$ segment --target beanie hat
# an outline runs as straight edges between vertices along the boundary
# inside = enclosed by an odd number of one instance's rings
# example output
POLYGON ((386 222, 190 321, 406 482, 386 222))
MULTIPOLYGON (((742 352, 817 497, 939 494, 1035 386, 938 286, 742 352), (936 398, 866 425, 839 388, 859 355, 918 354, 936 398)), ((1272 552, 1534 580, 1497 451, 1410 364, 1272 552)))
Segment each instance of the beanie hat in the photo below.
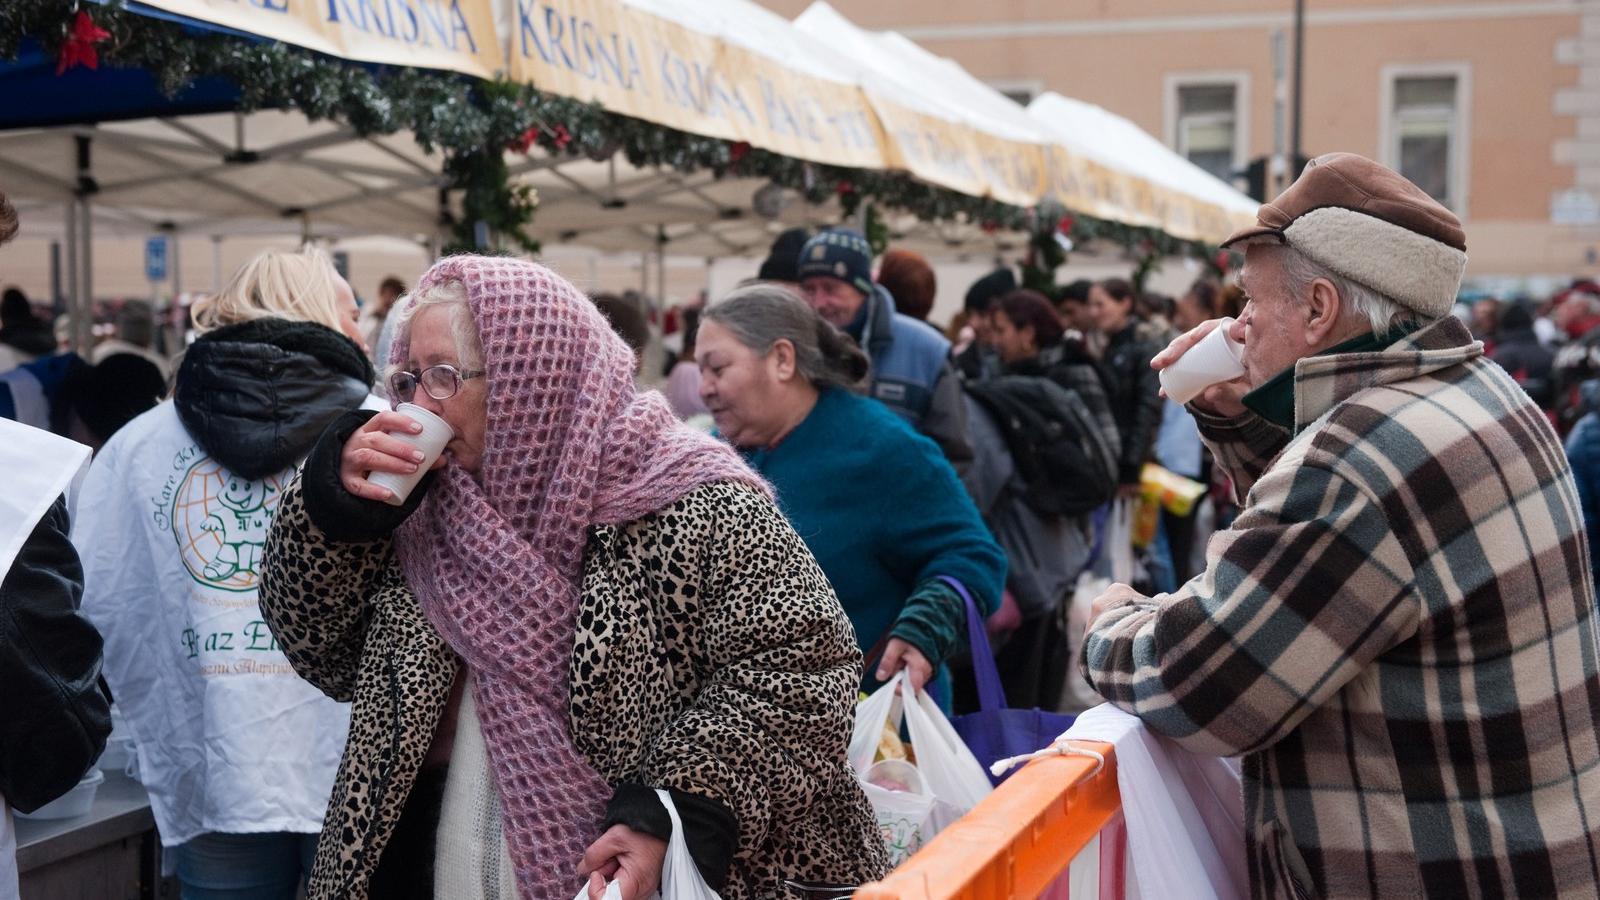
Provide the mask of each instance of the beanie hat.
POLYGON ((1221 244, 1225 249, 1264 239, 1285 244, 1336 273, 1380 293, 1429 318, 1439 318, 1451 312, 1467 262, 1464 232, 1456 216, 1403 176, 1371 160, 1352 153, 1331 153, 1312 160, 1297 180, 1275 200, 1260 207, 1256 226, 1238 231, 1221 244))
POLYGON ((800 256, 798 271, 800 280, 811 277, 827 277, 847 282, 869 297, 874 291, 871 273, 872 251, 865 237, 855 230, 844 228, 833 228, 824 231, 807 241, 800 256))
POLYGON ((797 267, 801 252, 809 236, 808 230, 804 228, 792 228, 780 233, 772 244, 768 255, 758 270, 757 279, 763 281, 773 281, 794 283, 799 281, 797 267))
POLYGON ((980 278, 972 284, 965 296, 964 309, 968 311, 986 312, 995 300, 1017 289, 1018 283, 1014 273, 1007 267, 1002 267, 980 278))

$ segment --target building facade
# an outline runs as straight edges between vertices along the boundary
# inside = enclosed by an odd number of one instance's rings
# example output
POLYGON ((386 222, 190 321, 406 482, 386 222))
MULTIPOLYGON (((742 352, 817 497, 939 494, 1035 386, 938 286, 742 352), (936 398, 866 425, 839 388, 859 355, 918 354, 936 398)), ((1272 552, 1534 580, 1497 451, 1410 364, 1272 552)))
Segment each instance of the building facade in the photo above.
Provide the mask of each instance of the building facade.
MULTIPOLYGON (((1600 1, 1571 0, 1306 0, 1301 148, 1307 157, 1341 149, 1373 157, 1405 173, 1460 215, 1467 224, 1471 277, 1531 284, 1600 271, 1600 1)), ((1276 174, 1286 175, 1291 136, 1294 59, 1293 0, 994 0, 929 4, 918 0, 832 0, 840 12, 865 28, 896 30, 1020 100, 1048 90, 1096 103, 1137 123, 1203 167, 1225 177, 1259 159, 1284 159, 1276 174)), ((811 0, 762 0, 785 17, 797 16, 811 0)))

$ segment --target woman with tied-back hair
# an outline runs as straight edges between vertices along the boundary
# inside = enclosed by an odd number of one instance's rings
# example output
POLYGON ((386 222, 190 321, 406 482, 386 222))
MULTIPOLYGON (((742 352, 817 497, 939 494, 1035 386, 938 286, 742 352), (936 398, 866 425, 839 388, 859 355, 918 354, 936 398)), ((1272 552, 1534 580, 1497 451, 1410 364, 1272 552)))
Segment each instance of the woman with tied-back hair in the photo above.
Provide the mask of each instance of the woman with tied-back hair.
POLYGON ((726 447, 678 422, 659 393, 635 393, 635 356, 587 297, 543 266, 511 259, 460 255, 435 263, 401 307, 387 381, 392 400, 420 404, 455 431, 438 463, 400 507, 368 474, 416 472, 417 460, 393 434, 416 424, 400 412, 348 415, 330 428, 285 496, 268 540, 262 611, 297 670, 331 696, 352 701, 352 735, 336 782, 307 895, 313 900, 567 898, 584 883, 597 900, 609 879, 619 882, 625 900, 641 900, 656 888, 671 825, 655 790, 668 791, 702 877, 728 900, 776 896, 784 879, 852 886, 882 876, 885 849, 846 755, 861 659, 842 609, 810 553, 773 504, 768 486, 726 447))
POLYGON ((879 682, 902 670, 917 689, 934 682, 933 695, 948 705, 949 689, 941 664, 959 645, 966 614, 963 599, 941 576, 955 578, 971 593, 985 616, 998 608, 1006 567, 1005 557, 985 527, 973 503, 939 448, 878 402, 857 393, 868 372, 868 360, 858 347, 784 287, 752 284, 705 311, 695 347, 702 372, 701 394, 721 433, 774 486, 782 508, 810 548, 839 595, 870 665, 882 654, 874 674, 879 682))

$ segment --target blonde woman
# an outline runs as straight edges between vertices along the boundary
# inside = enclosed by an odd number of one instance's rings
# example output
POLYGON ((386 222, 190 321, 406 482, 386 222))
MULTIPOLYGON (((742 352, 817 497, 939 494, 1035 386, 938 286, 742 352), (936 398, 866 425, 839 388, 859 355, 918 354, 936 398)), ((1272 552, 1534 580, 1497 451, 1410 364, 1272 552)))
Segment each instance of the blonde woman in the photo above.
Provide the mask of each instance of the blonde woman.
POLYGON ((172 398, 127 424, 96 456, 79 501, 74 538, 85 569, 84 612, 105 637, 105 677, 137 743, 138 764, 164 846, 174 850, 184 900, 290 900, 307 870, 348 729, 348 710, 296 676, 262 620, 256 597, 262 546, 282 492, 305 454, 327 425, 368 398, 373 372, 360 344, 353 293, 323 253, 268 251, 239 269, 221 293, 196 310, 198 337, 181 362, 172 398))

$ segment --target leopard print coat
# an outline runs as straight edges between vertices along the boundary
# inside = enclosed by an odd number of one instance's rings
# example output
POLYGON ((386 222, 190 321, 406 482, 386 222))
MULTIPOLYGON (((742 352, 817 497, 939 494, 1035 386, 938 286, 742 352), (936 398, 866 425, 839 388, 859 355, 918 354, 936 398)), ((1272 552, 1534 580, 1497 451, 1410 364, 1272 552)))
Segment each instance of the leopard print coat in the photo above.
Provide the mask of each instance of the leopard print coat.
MULTIPOLYGON (((570 723, 577 747, 608 782, 670 788, 717 799, 736 815, 740 840, 722 896, 728 900, 785 896, 783 881, 861 884, 885 874, 885 851, 871 810, 849 767, 846 754, 862 662, 850 624, 820 568, 774 504, 748 486, 720 483, 698 488, 670 507, 632 523, 591 529, 570 677, 570 723)), ((362 900, 443 713, 460 662, 425 618, 402 576, 389 541, 338 544, 322 533, 307 515, 299 480, 283 496, 267 543, 260 601, 264 616, 298 673, 333 698, 353 703, 350 734, 328 809, 310 881, 308 900, 362 900)))

